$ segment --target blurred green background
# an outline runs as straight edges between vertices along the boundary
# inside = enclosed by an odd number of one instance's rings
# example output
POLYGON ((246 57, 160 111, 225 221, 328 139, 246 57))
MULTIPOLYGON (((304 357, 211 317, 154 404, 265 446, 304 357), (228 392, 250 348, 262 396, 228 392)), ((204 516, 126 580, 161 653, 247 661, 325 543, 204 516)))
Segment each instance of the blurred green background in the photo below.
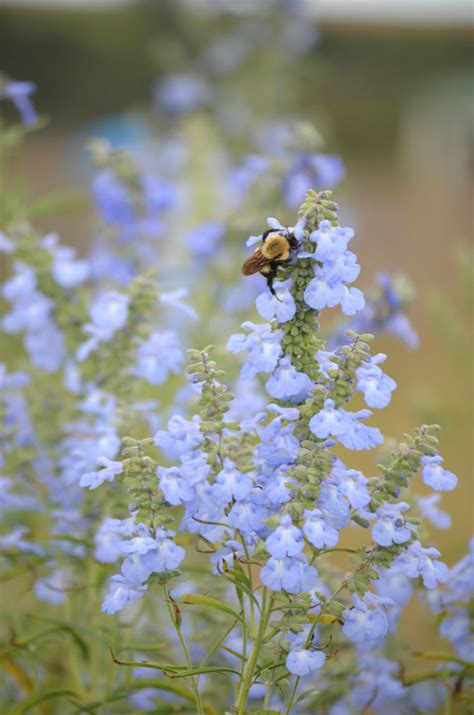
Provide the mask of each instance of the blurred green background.
MULTIPOLYGON (((283 48, 263 44, 255 59, 262 67, 248 66, 239 74, 241 86, 226 89, 242 91, 255 112, 266 112, 276 119, 290 115, 314 122, 325 138, 325 151, 342 154, 348 173, 335 195, 342 206, 342 221, 357 227, 357 251, 362 267, 360 286, 369 286, 377 270, 400 271, 410 278, 418 292, 412 318, 422 343, 417 352, 385 336, 377 341, 378 350, 389 353, 387 370, 400 384, 390 407, 381 414, 378 423, 386 434, 397 435, 424 421, 442 423, 441 447, 447 466, 461 477, 458 489, 444 498, 443 505, 453 516, 454 528, 447 533, 436 531, 431 537, 450 565, 464 553, 472 525, 472 299, 473 291, 471 239, 472 149, 472 45, 470 29, 451 21, 431 22, 430 11, 438 3, 426 2, 426 21, 412 22, 409 15, 388 21, 358 18, 351 12, 310 16, 321 36, 315 47, 285 69, 284 82, 278 68, 285 61, 283 48), (265 77, 261 86, 255 78, 265 77)), ((0 65, 12 78, 33 80, 38 84, 37 104, 41 113, 51 118, 46 129, 33 135, 17 157, 13 172, 29 185, 33 197, 66 184, 87 192, 87 159, 78 146, 98 122, 121 113, 149 111, 152 84, 162 76, 189 67, 209 41, 237 22, 233 12, 209 13, 204 2, 170 2, 90 3, 82 8, 67 2, 50 7, 11 3, 0 8, 0 65)), ((59 230, 64 241, 83 248, 90 239, 92 219, 87 210, 42 220, 43 230, 59 230)), ((234 153, 249 151, 249 145, 239 137, 228 140, 234 153)), ((264 3, 247 7, 250 22, 253 14, 265 20, 264 3)))

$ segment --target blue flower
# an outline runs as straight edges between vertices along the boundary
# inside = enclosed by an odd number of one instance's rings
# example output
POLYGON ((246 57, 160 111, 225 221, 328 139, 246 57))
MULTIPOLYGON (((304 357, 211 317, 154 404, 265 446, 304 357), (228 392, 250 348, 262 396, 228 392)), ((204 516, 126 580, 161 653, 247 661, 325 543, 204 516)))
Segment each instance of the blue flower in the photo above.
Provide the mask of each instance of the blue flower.
POLYGON ((177 114, 186 114, 197 110, 208 103, 212 98, 212 89, 205 79, 197 75, 176 73, 168 75, 155 86, 153 93, 155 102, 157 107, 172 115, 177 114))
POLYGON ((283 282, 275 282, 274 287, 278 296, 273 295, 267 291, 257 296, 256 303, 257 310, 263 319, 270 320, 276 318, 279 323, 284 323, 292 319, 296 313, 296 306, 295 301, 290 291, 292 280, 288 280, 283 282))
POLYGON ((21 117, 21 120, 26 126, 34 124, 38 121, 38 115, 31 100, 31 96, 36 90, 36 85, 32 82, 9 81, 4 85, 1 96, 11 100, 14 104, 21 117))
MULTIPOLYGON (((300 205, 304 199, 308 189, 316 187, 329 189, 336 185, 343 177, 345 172, 343 162, 339 156, 320 153, 312 153, 300 152, 296 157, 295 161, 288 174, 284 177, 283 190, 287 205, 296 207, 300 205)), ((290 26, 287 19, 285 25, 285 32, 290 26)), ((292 42, 292 47, 301 45, 298 43, 292 42)), ((302 28, 302 24, 298 24, 298 28, 302 28)))
POLYGON ((299 554, 292 558, 287 557, 283 558, 270 557, 261 570, 260 577, 265 586, 274 591, 279 591, 283 590, 293 594, 304 593, 309 592, 317 580, 317 573, 315 568, 308 565, 307 560, 304 554, 299 554))
POLYGON ((438 508, 438 504, 441 499, 440 494, 433 494, 425 497, 419 497, 417 501, 419 509, 421 515, 429 520, 432 524, 434 526, 439 529, 450 529, 452 522, 450 515, 438 508))
POLYGON ((58 284, 65 288, 75 287, 83 282, 89 277, 91 270, 90 263, 86 260, 80 260, 76 258, 74 249, 67 247, 58 245, 58 236, 55 234, 50 234, 43 239, 42 244, 52 255, 54 260, 51 269, 53 277, 58 284))
POLYGON ((413 586, 409 579, 400 568, 392 564, 390 568, 382 568, 379 570, 380 576, 375 582, 375 586, 378 593, 381 597, 391 598, 398 607, 405 605, 410 599, 413 593, 413 586))
POLYGON ((154 437, 154 444, 162 449, 167 457, 171 460, 178 458, 192 451, 201 444, 204 438, 200 430, 201 417, 195 415, 190 422, 179 415, 175 415, 168 421, 168 430, 159 430, 154 437))
POLYGON ((414 526, 407 523, 401 513, 409 509, 409 504, 403 502, 395 504, 386 503, 376 510, 377 520, 372 528, 372 535, 375 542, 380 545, 388 547, 394 544, 400 544, 409 540, 414 526))
POLYGON ((225 542, 223 546, 210 557, 211 562, 214 564, 213 573, 215 574, 219 574, 228 569, 233 567, 235 559, 237 559, 244 556, 244 548, 238 541, 230 540, 225 542))
POLYGON ((235 503, 231 509, 228 516, 229 523, 243 534, 249 534, 260 531, 265 525, 265 520, 268 516, 268 511, 261 505, 250 499, 246 499, 235 503))
POLYGON ((63 335, 52 320, 48 320, 43 326, 41 330, 27 333, 24 339, 24 344, 33 365, 42 369, 48 372, 54 372, 60 368, 65 356, 65 348, 63 335))
POLYGON ((104 169, 97 174, 92 183, 91 189, 96 208, 104 222, 123 227, 130 230, 136 218, 132 200, 125 184, 117 178, 113 172, 108 169, 104 169))
POLYGON ((325 439, 330 435, 338 437, 348 431, 351 425, 351 419, 346 411, 340 408, 336 408, 334 400, 328 399, 324 402, 324 407, 320 412, 315 414, 311 419, 309 423, 309 427, 312 433, 317 437, 321 439, 325 439))
POLYGON ((101 608, 107 614, 112 615, 120 611, 129 602, 141 598, 146 591, 146 587, 142 585, 132 585, 121 575, 113 575, 110 580, 110 589, 103 602, 101 608))
POLYGON ((120 546, 124 535, 131 535, 136 528, 132 519, 125 520, 121 520, 109 517, 106 517, 97 531, 94 538, 95 549, 94 550, 94 558, 100 563, 113 563, 118 560, 122 553, 120 546))
POLYGON ((184 356, 175 331, 164 331, 151 334, 148 340, 140 344, 137 350, 137 363, 133 370, 133 374, 148 381, 151 385, 159 385, 164 383, 168 378, 171 373, 178 374, 184 361, 184 356))
POLYGON ((290 356, 280 359, 278 366, 266 383, 265 387, 267 391, 272 397, 282 400, 292 400, 298 398, 298 402, 307 398, 313 386, 312 382, 306 373, 298 371, 291 363, 290 356))
POLYGON ((409 545, 408 549, 400 554, 393 563, 410 578, 417 578, 421 576, 424 584, 427 589, 434 589, 439 582, 444 583, 448 581, 449 575, 448 567, 444 563, 437 560, 433 560, 433 557, 439 556, 440 552, 434 548, 424 548, 417 540, 409 545))
POLYGON ((310 543, 316 548, 321 549, 327 547, 332 548, 339 542, 339 533, 331 524, 326 521, 320 509, 305 510, 304 515, 304 519, 303 532, 310 543))
POLYGON ((91 490, 95 489, 102 485, 106 481, 113 482, 116 475, 121 474, 123 470, 123 466, 121 462, 111 460, 104 456, 98 458, 97 463, 103 467, 100 471, 96 471, 83 474, 79 482, 80 487, 87 487, 91 490))
POLYGON ((349 523, 351 518, 349 504, 340 487, 339 481, 332 479, 325 479, 322 484, 317 505, 322 512, 325 520, 335 528, 339 530, 345 527, 349 523))
POLYGON ((324 653, 320 651, 305 649, 303 639, 299 639, 292 647, 289 652, 286 661, 286 666, 289 672, 298 676, 305 676, 314 671, 320 668, 324 665, 326 657, 324 653))
POLYGON ((175 467, 163 468, 165 467, 158 467, 157 472, 160 488, 167 502, 172 505, 178 505, 193 499, 195 493, 192 486, 180 472, 179 468, 175 467))
POLYGON ((353 509, 364 509, 370 502, 370 496, 367 487, 367 480, 363 474, 358 470, 348 469, 340 462, 333 469, 332 475, 337 478, 339 491, 346 496, 350 504, 353 509))
POLYGON ((364 394, 365 401, 368 406, 381 409, 387 406, 391 399, 391 394, 396 387, 396 382, 391 378, 383 373, 378 364, 385 361, 386 355, 378 353, 356 370, 357 384, 357 389, 364 394))
POLYGON ((334 261, 343 255, 347 248, 347 244, 354 236, 354 231, 350 228, 344 228, 337 226, 332 226, 329 220, 324 220, 320 222, 318 229, 310 234, 310 240, 316 244, 316 248, 313 255, 314 259, 323 263, 327 261, 334 261))
POLYGON ((367 591, 362 600, 356 593, 352 595, 353 609, 346 609, 343 614, 344 622, 342 629, 347 638, 357 643, 370 643, 376 641, 386 636, 388 629, 388 620, 386 612, 387 607, 393 606, 393 600, 379 597, 367 591))
POLYGON ((291 518, 287 513, 280 519, 280 526, 276 528, 274 532, 266 539, 265 544, 268 551, 273 557, 280 558, 287 556, 294 556, 300 553, 304 547, 304 540, 303 535, 300 529, 292 524, 291 518))
POLYGON ((236 353, 248 350, 248 357, 246 362, 242 368, 241 375, 243 380, 253 379, 258 372, 272 372, 278 363, 278 359, 282 353, 282 349, 279 341, 283 334, 281 330, 272 331, 271 325, 267 324, 260 325, 247 321, 240 326, 250 333, 247 335, 240 333, 232 335, 227 342, 227 349, 231 352, 236 353))
POLYGON ((187 296, 188 292, 185 288, 181 289, 177 289, 173 291, 161 293, 159 295, 160 303, 168 308, 170 307, 174 308, 194 320, 198 320, 199 318, 198 314, 195 309, 183 302, 182 299, 187 296))
POLYGON ((289 464, 294 461, 299 449, 299 441, 294 435, 294 425, 290 424, 283 427, 275 420, 265 428, 257 430, 262 441, 256 448, 256 458, 271 467, 277 467, 284 464, 289 464))
POLYGON ((202 224, 185 236, 185 243, 187 248, 191 255, 201 259, 208 259, 214 257, 216 251, 225 234, 226 228, 225 224, 221 222, 208 222, 202 224))
POLYGON ((248 474, 244 474, 237 470, 236 465, 230 459, 225 458, 224 463, 224 467, 217 475, 215 483, 212 487, 212 491, 217 501, 222 504, 229 504, 232 500, 241 501, 247 498, 251 493, 253 486, 253 481, 252 476, 248 474))
POLYGON ((343 298, 344 294, 343 290, 344 286, 340 283, 330 284, 323 274, 321 268, 315 270, 316 275, 308 284, 304 292, 304 299, 307 305, 312 308, 317 310, 321 310, 326 307, 334 307, 339 304, 343 298))
POLYGON ((423 456, 421 460, 422 470, 422 478, 425 484, 438 491, 451 491, 456 487, 458 479, 453 473, 445 469, 441 466, 443 459, 438 455, 434 456, 423 456))
MULTIPOLYGON (((350 283, 354 281, 358 278, 360 271, 360 266, 357 262, 357 258, 355 254, 350 251, 346 251, 335 260, 327 261, 323 264, 321 271, 322 277, 331 285, 338 283, 350 283)), ((313 259, 315 254, 311 254, 313 259)))
POLYGON ((92 304, 90 308, 90 315, 94 324, 100 331, 101 339, 105 340, 110 339, 114 332, 124 326, 128 318, 128 312, 130 300, 130 296, 114 291, 109 291, 99 296, 92 304))
POLYGON ((46 602, 53 605, 60 605, 66 601, 65 583, 63 574, 59 569, 55 569, 49 576, 45 578, 37 579, 34 584, 34 591, 38 600, 46 602))
POLYGON ((174 532, 158 528, 154 538, 147 536, 141 536, 133 538, 129 541, 122 542, 121 548, 123 553, 134 555, 141 557, 141 566, 145 572, 148 568, 149 573, 155 572, 159 573, 168 570, 172 570, 177 568, 185 557, 185 550, 173 542, 172 537, 174 532))

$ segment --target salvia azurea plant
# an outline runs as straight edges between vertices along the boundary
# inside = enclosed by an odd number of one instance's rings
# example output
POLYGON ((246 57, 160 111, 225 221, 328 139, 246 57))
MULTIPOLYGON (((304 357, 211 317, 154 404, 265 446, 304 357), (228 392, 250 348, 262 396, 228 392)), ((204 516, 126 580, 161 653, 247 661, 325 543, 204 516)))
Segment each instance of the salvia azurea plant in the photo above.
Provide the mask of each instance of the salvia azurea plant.
MULTIPOLYGON (((182 652, 182 661, 141 662, 142 667, 157 670, 170 679, 185 679, 197 712, 204 712, 218 679, 229 679, 228 713, 357 712, 394 702, 416 713, 419 701, 441 702, 452 681, 465 677, 464 603, 468 590, 459 566, 459 601, 452 617, 460 628, 454 640, 462 655, 441 661, 441 669, 412 680, 382 654, 385 640, 394 634, 402 609, 416 586, 434 595, 443 584, 455 585, 438 551, 424 542, 420 512, 436 514, 437 492, 453 490, 458 479, 444 467, 437 451, 436 425, 424 425, 407 435, 392 453, 382 452, 369 477, 351 466, 351 453, 380 447, 384 440, 379 428, 367 423, 373 410, 350 405, 360 395, 369 409, 387 407, 396 383, 380 368, 387 356, 370 352, 373 335, 347 331, 346 342, 330 352, 318 335, 321 310, 339 305, 343 313, 350 316, 365 308, 362 291, 350 286, 360 273, 356 257, 347 247, 355 232, 340 226, 330 192, 309 192, 294 227, 288 229, 300 243, 292 263, 282 268, 276 298, 264 291, 257 299, 257 310, 268 323, 242 323, 243 332, 230 336, 226 348, 233 353, 246 353, 241 373, 248 386, 245 418, 235 418, 233 400, 210 348, 189 351, 188 370, 196 397, 192 418, 173 413, 166 428, 143 440, 125 436, 121 458, 82 478, 82 484, 93 487, 119 473, 130 495, 129 518, 109 524, 109 531, 123 535, 116 543, 116 557, 121 557, 120 572, 112 577, 101 609, 112 615, 122 610, 127 602, 143 598, 157 599, 167 610, 182 652), (198 606, 214 611, 215 641, 193 658, 184 633, 188 613, 198 606), (187 589, 182 579, 192 549, 208 553, 210 564, 202 592, 187 589), (410 484, 420 478, 436 493, 417 504, 410 495, 410 484), (263 375, 268 400, 252 409, 252 380, 263 375), (348 555, 349 569, 340 571, 330 560, 335 551, 348 555)), ((448 613, 458 598, 443 591, 433 600, 448 613)), ((286 231, 275 219, 269 219, 269 227, 286 231)), ((114 658, 119 665, 136 666, 136 662, 114 658)))
MULTIPOLYGON (((472 553, 449 570, 429 543, 428 526, 450 528, 450 516, 439 508, 440 492, 454 490, 458 478, 445 468, 437 450, 436 425, 423 425, 395 444, 372 423, 373 411, 387 407, 396 384, 381 368, 387 356, 371 352, 372 334, 387 329, 413 345, 417 339, 403 312, 403 290, 381 274, 378 293, 370 301, 352 284, 361 270, 348 246, 355 232, 341 226, 330 191, 309 191, 292 228, 269 218, 270 228, 294 235, 299 244, 290 261, 279 269, 275 298, 265 289, 255 299, 261 322, 243 322, 242 331, 227 337, 227 345, 190 350, 185 388, 183 339, 197 315, 176 286, 163 287, 151 274, 140 275, 144 256, 132 255, 142 231, 153 239, 170 205, 170 185, 147 179, 119 155, 107 155, 93 193, 105 224, 127 248, 110 266, 127 265, 123 282, 99 273, 97 257, 79 258, 54 235, 39 236, 30 211, 5 187, 0 199, 0 246, 9 275, 2 288, 4 355, 1 402, 2 438, 2 582, 24 584, 48 610, 36 616, 20 613, 23 593, 18 594, 18 613, 3 627, 0 657, 6 673, 1 712, 100 713, 313 714, 333 715, 468 712, 472 648, 469 631, 473 568, 472 553), (427 652, 401 640, 400 617, 415 592, 436 617, 441 638, 451 643, 427 652), (324 308, 338 307, 350 324, 325 339, 324 308), (236 371, 234 354, 242 354, 240 379, 227 385, 221 363, 232 376, 236 371), (366 476, 354 451, 376 454, 366 476), (415 485, 421 481, 434 493, 417 498, 415 485)), ((9 83, 0 87, 0 95, 16 104, 27 128, 37 122, 29 83, 9 83)), ((13 128, 2 137, 4 153, 20 139, 24 128, 13 128)), ((260 236, 251 236, 247 244, 259 246, 260 236)))

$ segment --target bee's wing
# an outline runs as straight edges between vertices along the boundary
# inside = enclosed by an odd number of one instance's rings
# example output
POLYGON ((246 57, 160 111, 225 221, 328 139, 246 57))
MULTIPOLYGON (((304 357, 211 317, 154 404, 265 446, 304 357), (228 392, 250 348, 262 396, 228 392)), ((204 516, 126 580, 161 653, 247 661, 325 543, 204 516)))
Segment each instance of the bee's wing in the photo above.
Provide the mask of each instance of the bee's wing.
POLYGON ((259 248, 248 258, 242 267, 242 273, 245 275, 251 275, 261 271, 270 261, 263 254, 260 248, 259 248))

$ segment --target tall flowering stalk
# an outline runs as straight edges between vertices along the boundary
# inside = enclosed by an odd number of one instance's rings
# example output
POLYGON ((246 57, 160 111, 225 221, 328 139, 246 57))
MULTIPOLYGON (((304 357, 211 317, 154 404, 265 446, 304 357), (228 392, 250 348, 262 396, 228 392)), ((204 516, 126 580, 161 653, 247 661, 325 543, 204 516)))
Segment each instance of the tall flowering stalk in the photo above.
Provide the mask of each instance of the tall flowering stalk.
MULTIPOLYGON (((102 608, 109 613, 119 612, 128 601, 139 599, 153 583, 163 584, 173 626, 178 627, 189 605, 213 608, 230 616, 230 623, 200 662, 192 664, 180 625, 177 631, 187 665, 145 662, 141 665, 159 670, 172 677, 190 678, 198 710, 202 707, 200 677, 216 673, 229 674, 235 691, 232 712, 245 714, 252 699, 267 712, 287 712, 312 711, 322 703, 343 707, 344 693, 330 695, 335 670, 348 676, 354 673, 354 649, 363 660, 374 655, 394 628, 406 600, 401 583, 411 592, 411 580, 431 590, 448 580, 448 569, 438 558, 439 552, 422 544, 419 516, 407 489, 420 472, 424 483, 439 492, 454 489, 457 478, 443 467, 437 451, 436 426, 423 426, 406 436, 391 456, 378 461, 378 475, 369 477, 347 464, 351 451, 372 450, 384 443, 380 429, 365 422, 373 415, 371 409, 347 409, 359 392, 369 408, 380 409, 388 405, 396 383, 380 368, 387 356, 370 352, 371 335, 348 331, 345 343, 330 351, 318 334, 321 310, 337 306, 349 317, 364 309, 364 295, 351 285, 360 272, 356 257, 347 247, 355 232, 340 226, 330 192, 309 192, 291 231, 300 243, 291 263, 281 268, 276 298, 265 292, 256 298, 257 310, 269 323, 243 323, 244 332, 230 336, 226 347, 233 353, 246 352, 241 377, 253 383, 257 403, 258 377, 264 375, 267 404, 236 419, 235 402, 212 356, 212 349, 191 350, 188 370, 197 396, 196 413, 189 419, 177 414, 152 439, 159 452, 150 451, 150 441, 126 439, 125 482, 132 497, 126 536, 117 546, 124 557, 120 574, 113 577, 102 608), (214 591, 206 579, 204 594, 180 592, 175 581, 186 566, 184 544, 208 551, 217 583, 214 591), (352 569, 341 574, 327 559, 333 551, 348 554, 352 569), (350 548, 339 544, 346 530, 350 529, 350 548), (230 653, 230 665, 220 665, 230 653)), ((268 219, 271 229, 286 230, 274 219, 268 219)))

